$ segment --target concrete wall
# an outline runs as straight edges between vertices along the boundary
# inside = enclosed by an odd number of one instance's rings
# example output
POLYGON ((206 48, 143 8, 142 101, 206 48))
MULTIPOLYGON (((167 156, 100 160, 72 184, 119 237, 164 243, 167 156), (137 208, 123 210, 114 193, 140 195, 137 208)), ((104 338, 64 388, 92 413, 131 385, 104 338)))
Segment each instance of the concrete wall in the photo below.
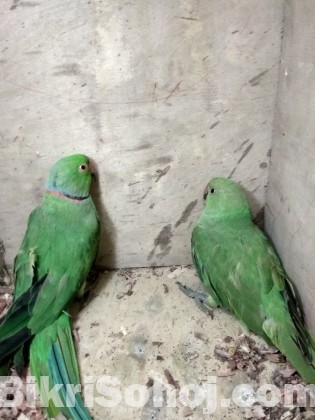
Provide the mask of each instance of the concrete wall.
POLYGON ((30 210, 40 202, 45 178, 52 163, 63 155, 81 151, 97 160, 100 175, 99 204, 105 229, 99 261, 103 266, 136 266, 190 263, 190 231, 202 204, 202 192, 208 179, 218 175, 231 176, 253 192, 255 212, 264 206, 271 141, 271 134, 276 91, 282 22, 282 0, 183 0, 172 2, 168 0, 131 2, 123 1, 72 1, 68 0, 32 1, 15 0, 0 2, 0 35, 1 43, 0 70, 1 166, 0 235, 7 249, 7 261, 11 263, 21 240, 30 210))
POLYGON ((305 310, 308 321, 315 334, 315 282, 314 278, 315 268, 315 117, 315 3, 308 0, 286 0, 284 33, 278 96, 276 111, 270 177, 266 210, 266 226, 276 246, 288 273, 298 288, 305 310))

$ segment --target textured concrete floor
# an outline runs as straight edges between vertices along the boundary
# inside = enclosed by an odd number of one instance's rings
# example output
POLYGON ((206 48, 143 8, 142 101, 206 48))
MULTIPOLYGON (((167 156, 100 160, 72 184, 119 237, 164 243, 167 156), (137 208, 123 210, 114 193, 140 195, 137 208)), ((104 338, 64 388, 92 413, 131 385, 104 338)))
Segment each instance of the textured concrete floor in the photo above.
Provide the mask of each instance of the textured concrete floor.
MULTIPOLYGON (((233 388, 239 384, 251 384, 256 388, 262 383, 268 381, 275 364, 264 362, 265 368, 256 382, 252 382, 245 372, 237 371, 233 374, 229 374, 227 364, 214 357, 214 346, 220 344, 226 336, 237 337, 242 331, 239 323, 223 310, 215 310, 213 317, 201 312, 194 302, 179 291, 176 280, 195 288, 203 290, 193 268, 188 267, 170 268, 121 270, 108 272, 102 275, 75 323, 77 330, 80 363, 83 381, 90 382, 85 380, 86 376, 91 376, 95 379, 105 375, 115 376, 119 382, 108 385, 123 394, 122 400, 116 407, 103 407, 96 402, 91 410, 96 419, 177 419, 182 417, 197 419, 205 418, 203 403, 194 409, 187 408, 179 400, 180 393, 187 384, 205 385, 209 376, 216 376, 217 407, 213 419, 233 419, 246 418, 246 410, 238 407, 230 400, 230 407, 225 407, 232 394, 233 388), (177 407, 154 407, 153 384, 174 382, 177 386, 177 407), (124 392, 131 384, 139 384, 147 388, 150 397, 144 407, 134 407, 128 406, 124 392)), ((259 346, 265 344, 257 338, 253 337, 259 346)), ((101 396, 96 390, 94 396, 101 396)))

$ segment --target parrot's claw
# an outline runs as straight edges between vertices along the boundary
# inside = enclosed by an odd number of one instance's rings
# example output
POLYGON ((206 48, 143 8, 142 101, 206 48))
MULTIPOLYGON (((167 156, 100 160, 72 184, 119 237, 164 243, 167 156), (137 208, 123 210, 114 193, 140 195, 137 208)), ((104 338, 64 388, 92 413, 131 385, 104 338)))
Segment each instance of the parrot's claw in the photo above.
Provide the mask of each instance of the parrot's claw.
POLYGON ((177 281, 178 282, 176 282, 180 290, 187 296, 194 299, 196 304, 200 310, 211 316, 212 319, 213 317, 213 312, 211 308, 208 304, 207 302, 208 296, 205 294, 194 290, 184 285, 177 281))

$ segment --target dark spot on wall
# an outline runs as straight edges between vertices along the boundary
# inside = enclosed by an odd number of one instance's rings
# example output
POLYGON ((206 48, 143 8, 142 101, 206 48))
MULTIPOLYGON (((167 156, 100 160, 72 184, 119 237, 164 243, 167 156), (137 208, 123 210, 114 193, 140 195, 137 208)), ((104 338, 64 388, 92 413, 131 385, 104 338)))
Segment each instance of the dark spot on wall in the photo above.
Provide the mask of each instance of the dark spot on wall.
POLYGON ((260 163, 259 167, 262 169, 263 169, 267 168, 268 164, 265 162, 261 162, 263 163, 260 163))
POLYGON ((252 148, 254 144, 255 143, 250 143, 252 144, 249 144, 242 154, 238 161, 237 162, 235 166, 231 172, 228 177, 229 179, 232 178, 232 177, 236 170, 238 166, 244 158, 245 158, 252 148))
POLYGON ((266 156, 269 157, 271 157, 272 153, 272 149, 270 148, 267 152, 266 156))
POLYGON ((198 19, 193 17, 179 16, 181 17, 177 17, 175 18, 191 21, 198 21, 198 19))
POLYGON ((10 6, 10 10, 12 10, 16 9, 19 2, 19 0, 13 0, 13 3, 11 7, 10 6))
POLYGON ((171 245, 167 246, 162 252, 156 254, 156 256, 160 259, 161 259, 167 256, 171 250, 172 248, 172 246, 171 245))
POLYGON ((145 193, 137 202, 137 204, 141 204, 141 203, 146 197, 152 188, 153 187, 149 187, 145 193))
POLYGON ((41 4, 38 2, 22 1, 20 2, 19 2, 18 6, 21 7, 29 7, 29 8, 38 6, 41 4))
POLYGON ((170 165, 166 166, 162 171, 161 169, 157 170, 157 172, 158 174, 156 179, 155 182, 158 182, 161 178, 167 174, 170 169, 170 165))
POLYGON ((237 162, 237 164, 240 164, 242 160, 246 157, 252 148, 254 144, 255 143, 250 143, 246 148, 241 156, 237 162))
POLYGON ((35 51, 29 51, 22 53, 25 55, 32 55, 30 56, 34 55, 38 55, 42 53, 43 52, 39 51, 33 50, 35 51))
POLYGON ((152 145, 149 143, 144 143, 130 150, 127 151, 139 151, 152 148, 152 145))
POLYGON ((249 142, 249 139, 246 139, 246 140, 242 142, 240 146, 235 149, 234 152, 235 153, 242 149, 243 146, 248 142, 249 142))
POLYGON ((217 121, 213 123, 210 127, 210 129, 212 129, 216 127, 216 126, 220 124, 220 121, 217 121))
POLYGON ((148 207, 151 209, 153 209, 155 205, 155 203, 153 203, 148 207))
POLYGON ((162 156, 156 159, 156 163, 161 164, 167 164, 173 161, 173 157, 171 156, 162 156))
POLYGON ((269 69, 265 70, 258 74, 247 82, 252 86, 257 86, 260 82, 263 77, 263 76, 267 74, 269 70, 267 70, 269 69))
POLYGON ((239 32, 239 30, 233 30, 235 31, 231 32, 231 34, 235 34, 239 32))
POLYGON ((175 227, 176 228, 180 225, 186 222, 187 222, 188 219, 193 210, 197 204, 198 200, 196 199, 188 204, 182 213, 182 214, 179 220, 176 222, 175 227))
POLYGON ((162 230, 160 231, 159 235, 155 238, 154 243, 154 244, 157 248, 158 245, 162 251, 163 250, 171 243, 171 239, 173 235, 171 229, 171 224, 167 224, 169 225, 164 226, 162 230))
POLYGON ((53 75, 58 76, 69 76, 78 75, 80 72, 80 68, 78 64, 76 63, 69 63, 67 64, 56 66, 56 70, 53 74, 53 75))
POLYGON ((153 257, 155 252, 155 248, 153 248, 148 255, 147 260, 151 260, 153 257))
POLYGON ((148 260, 152 259, 154 255, 156 250, 158 247, 162 252, 157 255, 161 258, 162 258, 170 252, 171 248, 171 239, 173 235, 171 227, 171 224, 167 224, 169 225, 164 226, 158 235, 154 240, 154 247, 149 254, 147 258, 147 260, 148 260))

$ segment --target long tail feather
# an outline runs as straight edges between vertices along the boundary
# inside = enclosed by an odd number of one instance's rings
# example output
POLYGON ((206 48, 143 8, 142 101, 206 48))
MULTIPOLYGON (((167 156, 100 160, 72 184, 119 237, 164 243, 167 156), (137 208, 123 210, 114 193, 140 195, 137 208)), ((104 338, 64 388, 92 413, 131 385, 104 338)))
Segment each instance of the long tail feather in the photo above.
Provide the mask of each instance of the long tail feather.
POLYGON ((68 419, 79 420, 90 420, 92 418, 84 404, 80 393, 75 392, 75 388, 80 382, 77 360, 68 315, 62 314, 53 324, 43 330, 41 333, 36 335, 31 345, 30 352, 31 372, 36 376, 42 400, 47 406, 47 412, 50 417, 55 417, 61 413, 68 419), (56 396, 55 401, 47 401, 47 389, 41 385, 41 377, 47 376, 49 380, 49 387, 52 388, 58 384, 63 385, 55 393, 56 396), (58 407, 56 401, 60 401, 63 407, 58 407))
MULTIPOLYGON (((315 385, 315 371, 314 360, 310 360, 305 354, 296 337, 296 331, 291 320, 287 320, 286 324, 281 325, 272 319, 268 319, 263 324, 263 328, 267 335, 271 340, 287 358, 289 361, 297 370, 304 379, 306 381, 315 385)), ((313 353, 314 349, 312 349, 313 353)))

